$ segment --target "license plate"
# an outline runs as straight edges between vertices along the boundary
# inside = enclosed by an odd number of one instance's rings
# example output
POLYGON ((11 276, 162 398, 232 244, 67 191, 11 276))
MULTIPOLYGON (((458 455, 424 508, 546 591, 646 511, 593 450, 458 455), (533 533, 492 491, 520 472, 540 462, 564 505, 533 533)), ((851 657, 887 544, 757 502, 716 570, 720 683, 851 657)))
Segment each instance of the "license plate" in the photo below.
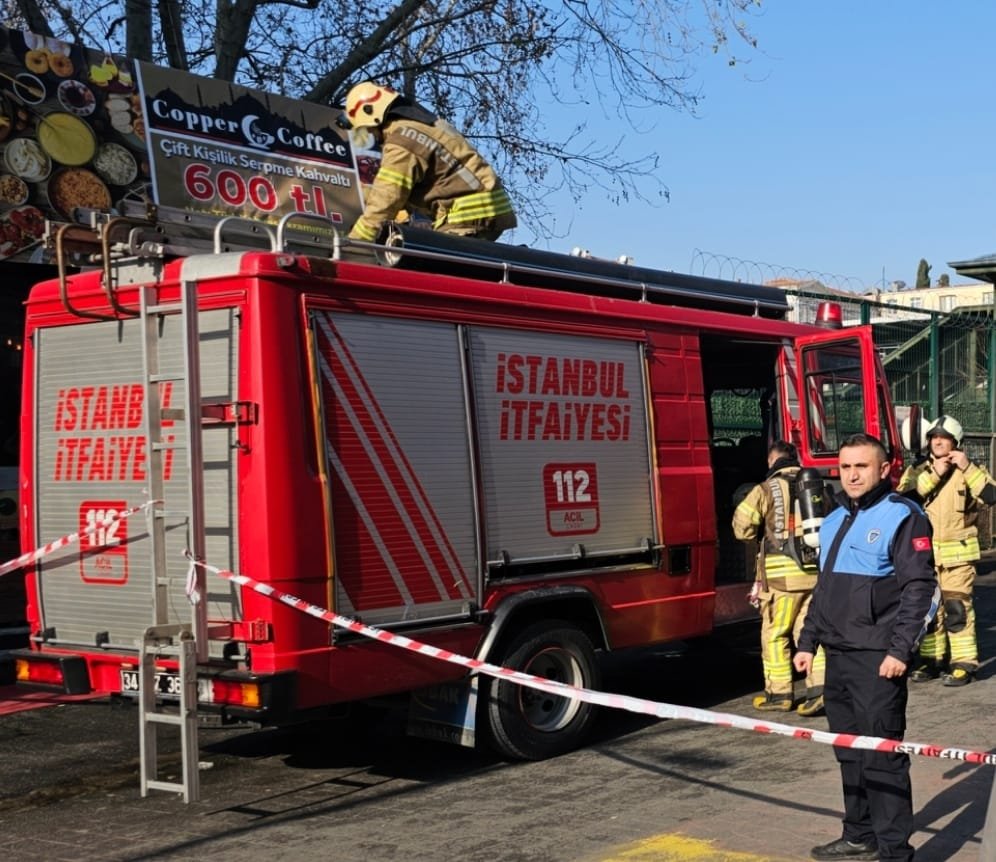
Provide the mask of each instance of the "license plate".
MULTIPOLYGON (((155 685, 157 696, 166 699, 180 699, 182 684, 179 674, 162 671, 158 671, 155 676, 155 685)), ((120 670, 121 690, 122 695, 138 696, 140 691, 139 672, 132 670, 120 670)), ((208 702, 212 701, 210 679, 197 679, 198 702, 208 702)))

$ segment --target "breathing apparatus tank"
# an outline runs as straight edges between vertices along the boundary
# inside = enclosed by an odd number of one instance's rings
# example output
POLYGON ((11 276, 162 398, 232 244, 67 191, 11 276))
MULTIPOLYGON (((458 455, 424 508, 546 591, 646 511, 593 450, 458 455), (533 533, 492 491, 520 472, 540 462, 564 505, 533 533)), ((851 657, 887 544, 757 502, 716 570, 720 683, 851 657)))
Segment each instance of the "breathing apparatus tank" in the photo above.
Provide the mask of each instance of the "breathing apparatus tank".
POLYGON ((823 479, 819 472, 812 468, 803 468, 798 473, 796 479, 796 498, 799 506, 802 531, 802 539, 805 545, 813 549, 819 548, 819 531, 824 519, 826 508, 824 496, 825 492, 825 487, 823 479))

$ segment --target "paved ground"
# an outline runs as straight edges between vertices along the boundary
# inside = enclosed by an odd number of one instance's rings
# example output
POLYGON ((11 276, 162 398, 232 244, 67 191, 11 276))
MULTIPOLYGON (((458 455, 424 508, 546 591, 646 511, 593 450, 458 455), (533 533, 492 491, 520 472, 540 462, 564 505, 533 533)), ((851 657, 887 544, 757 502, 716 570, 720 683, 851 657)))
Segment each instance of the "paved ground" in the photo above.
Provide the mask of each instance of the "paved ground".
MULTIPOLYGON (((203 801, 189 806, 166 793, 140 798, 137 785, 137 733, 134 707, 91 701, 0 714, 0 856, 6 860, 191 860, 221 862, 333 859, 337 862, 652 862, 782 862, 807 858, 809 848, 839 835, 840 789, 831 749, 824 746, 683 721, 661 722, 628 714, 607 716, 590 747, 544 764, 505 764, 488 755, 406 738, 393 725, 337 731, 326 726, 249 733, 227 730, 201 732, 203 801)), ((759 667, 753 634, 749 640, 729 638, 692 660, 652 654, 610 668, 610 690, 749 716, 759 667)), ((993 768, 914 757, 917 862, 978 862, 993 768)), ((984 751, 996 750, 993 691, 996 660, 987 657, 978 682, 961 689, 944 689, 936 682, 911 687, 909 740, 984 751)), ((996 565, 988 563, 978 584, 982 656, 996 657, 996 565)), ((176 769, 175 746, 164 745, 163 770, 176 769)), ((823 730, 826 720, 810 719, 807 726, 823 730)))

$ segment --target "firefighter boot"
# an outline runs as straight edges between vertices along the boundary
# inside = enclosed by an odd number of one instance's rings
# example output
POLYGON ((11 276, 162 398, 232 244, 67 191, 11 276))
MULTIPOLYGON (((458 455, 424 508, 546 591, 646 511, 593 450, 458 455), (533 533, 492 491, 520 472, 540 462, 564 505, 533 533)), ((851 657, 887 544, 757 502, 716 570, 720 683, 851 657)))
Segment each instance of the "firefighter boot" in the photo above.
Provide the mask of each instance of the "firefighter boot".
POLYGON ((955 687, 967 685, 974 679, 974 670, 963 665, 952 665, 951 671, 943 675, 942 684, 948 687, 955 687))
POLYGON ((935 660, 925 659, 910 673, 910 680, 913 682, 923 682, 935 679, 940 676, 941 670, 939 663, 935 660))
POLYGON ((804 701, 797 708, 797 713, 802 716, 810 717, 822 715, 824 711, 824 705, 823 686, 815 686, 806 688, 804 701))
POLYGON ((754 708, 760 711, 782 711, 787 712, 792 709, 793 701, 791 693, 774 693, 766 691, 764 694, 753 697, 753 704, 754 708))

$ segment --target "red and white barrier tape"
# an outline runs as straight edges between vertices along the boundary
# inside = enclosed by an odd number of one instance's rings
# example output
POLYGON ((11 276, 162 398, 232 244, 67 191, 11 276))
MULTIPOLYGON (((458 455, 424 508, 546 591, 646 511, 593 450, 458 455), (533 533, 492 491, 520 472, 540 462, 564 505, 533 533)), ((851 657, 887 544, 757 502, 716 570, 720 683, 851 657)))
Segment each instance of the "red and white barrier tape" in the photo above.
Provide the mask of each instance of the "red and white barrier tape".
POLYGON ((305 613, 365 637, 458 665, 501 679, 508 679, 530 688, 599 705, 662 718, 680 719, 796 738, 844 748, 871 750, 961 761, 980 764, 996 765, 996 753, 992 753, 880 738, 806 729, 784 724, 758 721, 747 717, 652 701, 629 696, 605 693, 571 686, 464 656, 360 623, 304 601, 290 594, 241 574, 198 563, 208 570, 305 613))
POLYGON ((93 534, 98 530, 107 527, 117 521, 123 520, 153 505, 157 501, 150 501, 140 506, 129 509, 107 517, 88 526, 80 532, 69 534, 27 553, 0 565, 0 576, 35 562, 40 559, 78 541, 82 538, 93 534))
MULTIPOLYGON (((680 719, 802 739, 838 747, 898 753, 996 766, 996 753, 991 753, 873 737, 817 731, 779 723, 758 721, 743 716, 669 704, 623 695, 604 693, 568 685, 464 656, 366 625, 311 604, 297 597, 243 575, 198 562, 203 568, 310 615, 365 637, 437 659, 460 665, 472 670, 559 696, 575 698, 594 704, 662 718, 680 719)), ((69 534, 0 565, 0 577, 25 566, 74 543, 117 521, 126 519, 158 502, 150 501, 141 505, 107 517, 76 533, 69 534)), ((188 576, 188 595, 195 604, 200 598, 190 586, 194 563, 188 576)))

